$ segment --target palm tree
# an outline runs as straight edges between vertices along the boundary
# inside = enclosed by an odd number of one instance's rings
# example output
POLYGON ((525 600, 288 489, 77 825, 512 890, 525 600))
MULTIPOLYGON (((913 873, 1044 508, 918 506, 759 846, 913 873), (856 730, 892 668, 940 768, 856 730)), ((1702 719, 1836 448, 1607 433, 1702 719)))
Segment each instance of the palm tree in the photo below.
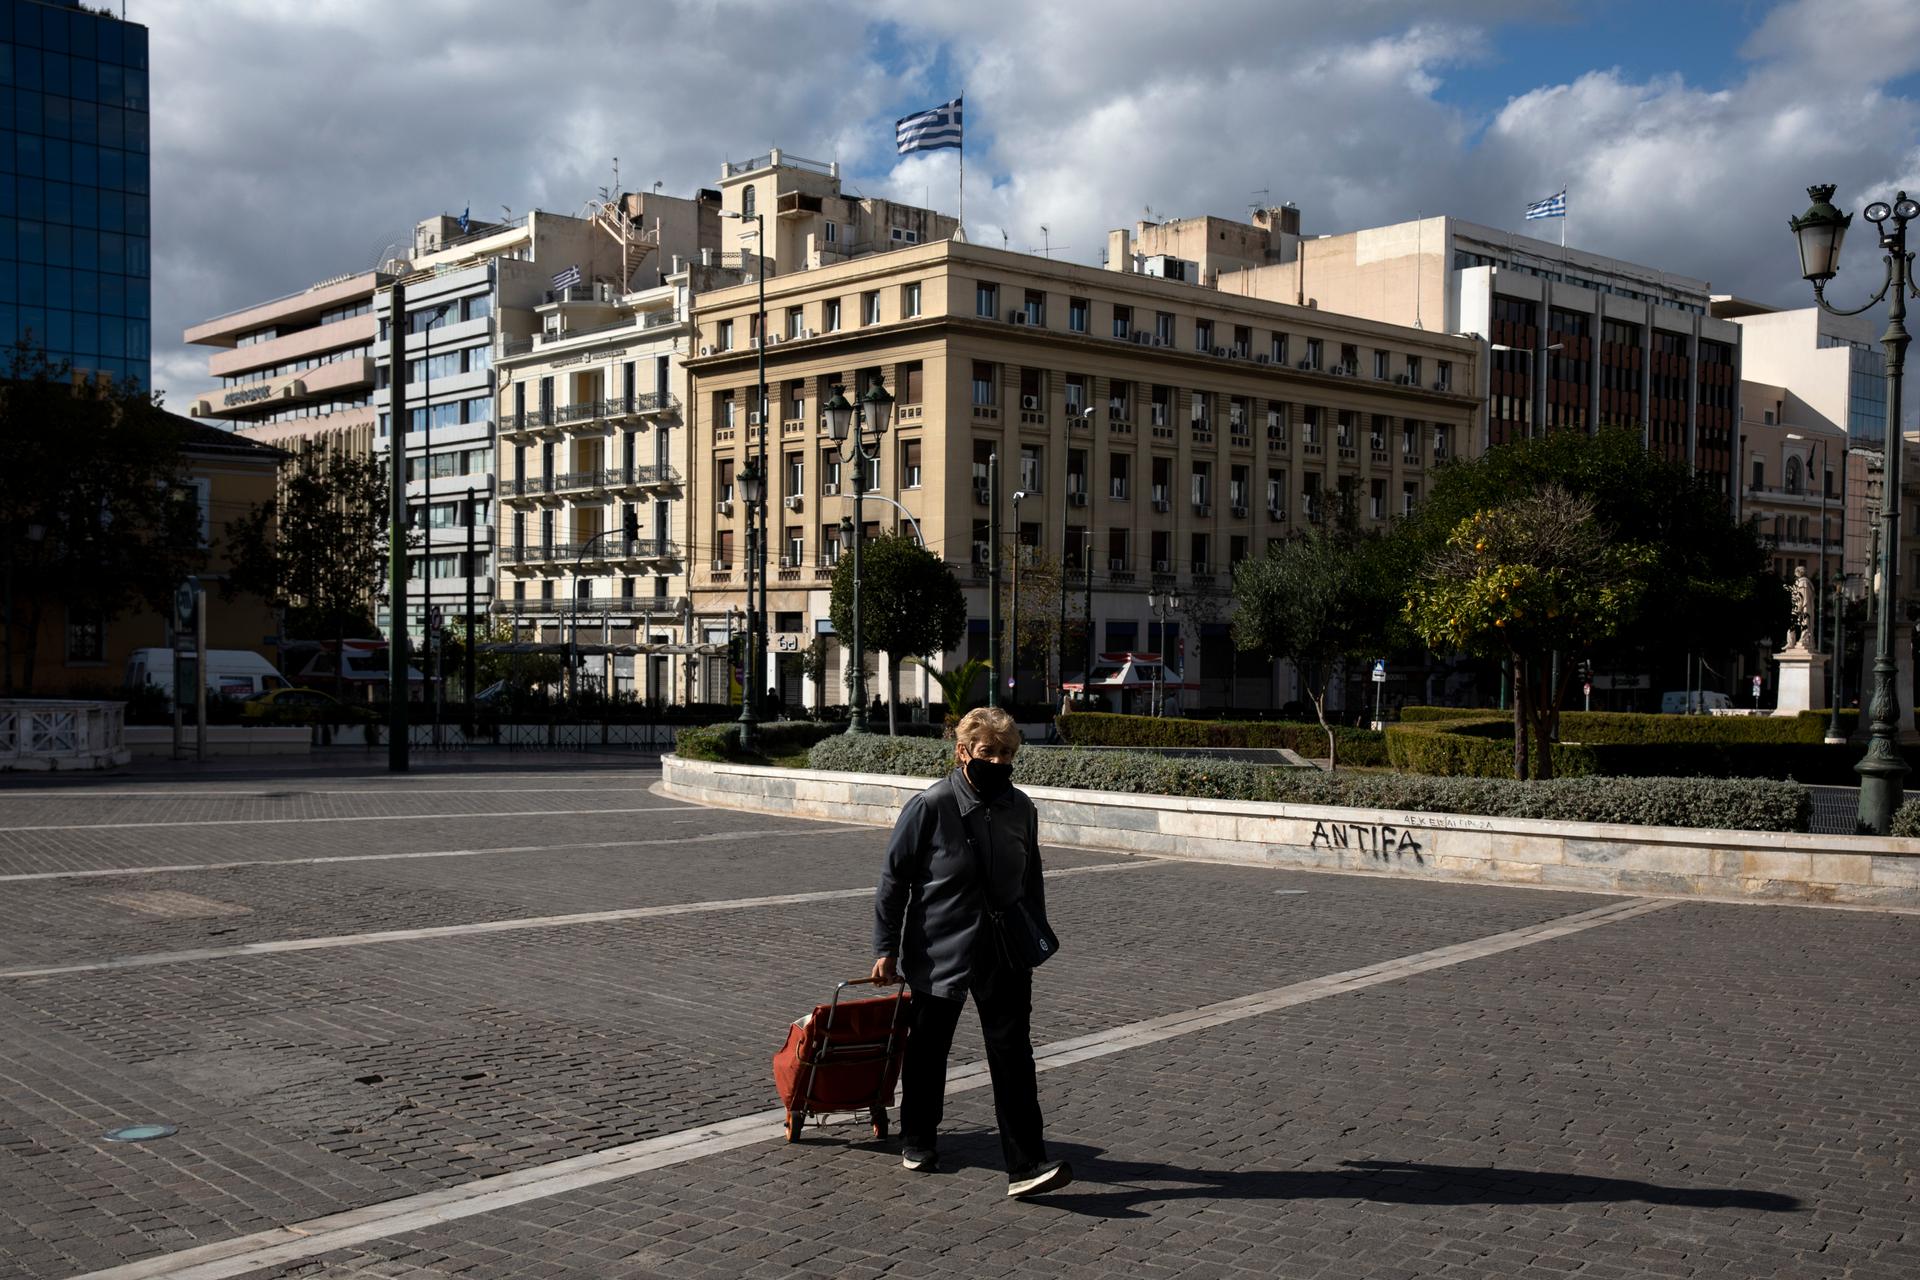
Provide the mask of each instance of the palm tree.
POLYGON ((951 736, 961 717, 980 703, 973 692, 981 683, 981 675, 991 675, 993 665, 985 659, 972 658, 950 671, 936 670, 930 661, 922 658, 908 658, 907 660, 928 670, 941 687, 946 708, 944 722, 947 735, 951 736))

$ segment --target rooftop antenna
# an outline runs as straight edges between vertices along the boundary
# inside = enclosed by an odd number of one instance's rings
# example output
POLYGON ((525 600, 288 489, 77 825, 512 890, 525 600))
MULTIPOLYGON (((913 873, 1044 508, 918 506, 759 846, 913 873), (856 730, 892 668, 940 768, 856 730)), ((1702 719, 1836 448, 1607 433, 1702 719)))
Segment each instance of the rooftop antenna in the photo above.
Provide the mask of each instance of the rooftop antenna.
POLYGON ((1043 234, 1043 243, 1042 256, 1050 256, 1051 251, 1050 244, 1050 232, 1047 224, 1041 224, 1040 228, 1043 234))
POLYGON ((501 205, 503 222, 512 222, 512 216, 510 206, 501 205))
POLYGON ((1252 212, 1258 213, 1270 205, 1270 188, 1264 187, 1251 193, 1256 199, 1251 208, 1252 212))
POLYGON ((618 158, 617 155, 612 158, 613 181, 611 185, 617 199, 620 188, 619 169, 618 158))
POLYGON ((1144 220, 1149 223, 1156 224, 1159 222, 1159 217, 1151 207, 1150 205, 1143 206, 1144 212, 1144 220))
POLYGON ((1003 226, 1002 229, 1003 250, 1007 250, 1009 237, 1006 230, 1003 226))
POLYGON ((659 194, 664 184, 664 180, 655 180, 652 185, 652 190, 653 194, 659 194))

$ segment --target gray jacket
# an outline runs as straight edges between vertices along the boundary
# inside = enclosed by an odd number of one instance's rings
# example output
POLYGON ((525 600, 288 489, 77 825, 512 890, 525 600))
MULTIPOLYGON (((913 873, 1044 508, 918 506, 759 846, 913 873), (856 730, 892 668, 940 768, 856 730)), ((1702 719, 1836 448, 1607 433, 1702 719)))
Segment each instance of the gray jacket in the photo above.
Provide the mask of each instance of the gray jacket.
POLYGON ((874 942, 876 955, 894 955, 913 990, 955 1000, 967 993, 975 938, 982 923, 984 905, 979 862, 987 863, 987 896, 996 909, 1024 896, 1032 909, 1044 917, 1044 890, 1037 834, 1037 811, 1028 796, 1012 787, 990 804, 983 803, 958 768, 907 802, 897 820, 876 894, 874 942), (970 831, 979 857, 969 848, 966 835, 970 831))

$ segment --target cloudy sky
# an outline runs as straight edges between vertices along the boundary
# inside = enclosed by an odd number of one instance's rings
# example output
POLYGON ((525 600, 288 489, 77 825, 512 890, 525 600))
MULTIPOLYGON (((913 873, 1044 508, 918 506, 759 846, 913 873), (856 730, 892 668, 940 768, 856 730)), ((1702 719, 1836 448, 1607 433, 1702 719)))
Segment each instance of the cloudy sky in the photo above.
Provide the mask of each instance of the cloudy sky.
MULTIPOLYGON (((965 221, 975 242, 1064 246, 1061 257, 1098 263, 1106 231, 1143 215, 1244 214, 1256 200, 1297 202, 1312 233, 1447 213, 1517 230, 1523 204, 1569 186, 1568 243, 1712 281, 1716 289, 1794 304, 1804 296, 1785 222, 1817 179, 1841 183, 1843 208, 1920 181, 1920 5, 1911 0, 1058 0, 843 0, 831 6, 782 0, 127 0, 128 16, 152 28, 155 384, 177 404, 206 384, 205 353, 180 343, 185 325, 374 262, 422 216, 471 208, 476 218, 536 207, 573 213, 612 181, 684 195, 717 179, 721 163, 776 147, 841 164, 852 189, 954 209, 955 153, 896 157, 892 120, 965 91, 968 135, 965 221)), ((1835 294, 1863 298, 1871 247, 1857 235, 1835 294)))

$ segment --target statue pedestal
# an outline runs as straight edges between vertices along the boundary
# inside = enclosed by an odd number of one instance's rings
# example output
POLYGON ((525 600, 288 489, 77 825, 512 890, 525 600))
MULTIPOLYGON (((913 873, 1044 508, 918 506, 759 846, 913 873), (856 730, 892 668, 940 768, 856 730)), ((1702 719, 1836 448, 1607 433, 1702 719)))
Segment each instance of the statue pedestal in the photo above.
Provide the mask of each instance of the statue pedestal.
POLYGON ((1825 669, 1827 661, 1826 655, 1801 648, 1794 648, 1779 652, 1774 656, 1779 668, 1776 716, 1791 716, 1814 709, 1826 697, 1825 669))

